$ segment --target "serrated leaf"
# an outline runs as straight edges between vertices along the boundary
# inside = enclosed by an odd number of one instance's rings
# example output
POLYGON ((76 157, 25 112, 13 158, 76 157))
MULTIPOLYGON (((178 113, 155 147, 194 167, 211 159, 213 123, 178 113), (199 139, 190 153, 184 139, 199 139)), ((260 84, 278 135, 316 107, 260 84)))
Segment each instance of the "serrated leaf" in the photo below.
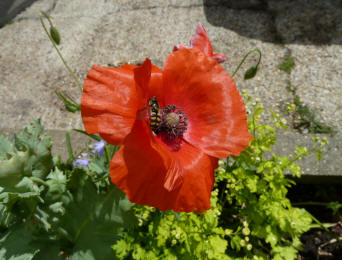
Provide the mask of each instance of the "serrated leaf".
POLYGON ((49 173, 53 166, 53 162, 51 152, 52 144, 51 139, 44 131, 39 119, 37 119, 25 128, 20 134, 16 135, 14 140, 15 146, 19 151, 25 146, 28 150, 30 155, 27 165, 31 167, 31 172, 28 174, 39 178, 43 178, 49 173))
POLYGON ((0 160, 0 186, 5 187, 3 188, 8 188, 12 187, 19 182, 27 171, 27 163, 29 159, 29 152, 27 151, 18 151, 17 153, 13 153, 11 158, 7 160, 0 160))
POLYGON ((7 211, 22 218, 30 217, 35 211, 38 204, 44 202, 40 196, 40 190, 38 186, 30 179, 25 177, 14 187, 13 187, 6 192, 0 192, 0 202, 5 206, 7 211))
POLYGON ((57 168, 55 168, 55 170, 50 173, 47 177, 48 180, 46 182, 48 185, 48 191, 46 195, 49 200, 56 201, 59 199, 66 190, 66 186, 67 180, 65 174, 57 168))
POLYGON ((0 136, 0 160, 4 160, 8 159, 7 154, 10 153, 15 153, 16 150, 15 149, 12 143, 6 138, 2 136, 0 136))
POLYGON ((112 185, 106 192, 97 190, 96 186, 83 170, 78 169, 72 172, 69 187, 73 194, 74 201, 67 206, 66 212, 61 221, 62 226, 66 228, 67 232, 73 236, 74 247, 70 259, 85 259, 114 259, 114 253, 111 247, 118 237, 118 232, 119 228, 132 226, 136 224, 136 218, 131 209, 133 205, 124 195, 122 192, 112 185))
POLYGON ((31 260, 38 253, 39 249, 31 245, 32 240, 33 238, 30 232, 28 232, 22 225, 18 225, 13 227, 1 237, 0 242, 0 259, 13 260, 31 260))

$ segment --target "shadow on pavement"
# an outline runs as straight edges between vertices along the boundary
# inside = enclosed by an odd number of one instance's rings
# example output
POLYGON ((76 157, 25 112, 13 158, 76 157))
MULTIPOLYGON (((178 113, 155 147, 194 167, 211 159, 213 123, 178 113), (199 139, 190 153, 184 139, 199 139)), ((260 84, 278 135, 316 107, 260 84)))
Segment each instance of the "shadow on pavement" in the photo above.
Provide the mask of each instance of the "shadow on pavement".
POLYGON ((1 0, 0 3, 0 28, 2 27, 12 19, 19 13, 25 9, 32 4, 32 3, 37 0, 1 0))
POLYGON ((342 44, 342 1, 338 0, 239 0, 203 0, 205 14, 208 22, 215 26, 220 26, 234 31, 243 36, 268 42, 289 44, 289 43, 321 45, 328 44, 342 44))

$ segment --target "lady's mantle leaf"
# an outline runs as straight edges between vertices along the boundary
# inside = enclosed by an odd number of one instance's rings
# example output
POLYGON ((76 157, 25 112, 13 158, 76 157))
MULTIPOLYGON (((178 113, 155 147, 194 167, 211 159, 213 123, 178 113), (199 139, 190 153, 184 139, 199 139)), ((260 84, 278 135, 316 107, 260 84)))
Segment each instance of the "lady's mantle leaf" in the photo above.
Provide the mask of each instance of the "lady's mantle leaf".
POLYGON ((24 225, 18 225, 13 227, 7 232, 1 236, 0 243, 0 259, 15 260, 31 260, 39 251, 39 249, 31 245, 32 240, 33 238, 30 232, 24 229, 24 225))

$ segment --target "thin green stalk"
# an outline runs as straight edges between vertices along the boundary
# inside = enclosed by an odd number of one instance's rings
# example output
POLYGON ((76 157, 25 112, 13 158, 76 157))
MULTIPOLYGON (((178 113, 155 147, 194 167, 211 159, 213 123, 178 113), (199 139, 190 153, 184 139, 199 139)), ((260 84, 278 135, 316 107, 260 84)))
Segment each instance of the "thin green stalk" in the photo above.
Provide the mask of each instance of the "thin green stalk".
POLYGON ((68 151, 69 156, 69 160, 73 161, 74 159, 73 151, 72 148, 70 138, 70 133, 68 130, 66 133, 66 143, 68 151))
POLYGON ((259 56, 259 57, 256 67, 258 67, 260 63, 262 55, 260 50, 257 48, 256 48, 252 50, 247 53, 239 64, 237 68, 235 70, 232 75, 233 78, 237 72, 245 61, 246 59, 250 54, 254 52, 258 52, 259 56))
POLYGON ((37 177, 33 176, 31 176, 30 179, 35 182, 39 183, 45 186, 49 186, 45 181, 37 177))
POLYGON ((323 202, 317 202, 309 201, 307 202, 302 202, 292 203, 293 206, 311 206, 309 205, 316 206, 328 206, 329 203, 323 202))
POLYGON ((68 71, 69 73, 73 78, 81 91, 82 93, 83 89, 82 86, 79 80, 68 65, 66 61, 64 59, 62 55, 48 31, 43 21, 42 13, 44 15, 49 22, 50 26, 54 26, 53 25, 49 17, 46 13, 41 11, 40 17, 40 21, 44 30, 47 35, 53 46, 57 52, 64 65, 68 71))
POLYGON ((253 114, 253 122, 252 120, 253 126, 253 137, 256 138, 256 126, 255 121, 255 117, 253 114))
POLYGON ((332 236, 341 244, 342 244, 342 242, 341 238, 338 237, 335 233, 331 231, 322 223, 309 212, 308 211, 304 209, 315 223, 317 224, 328 233, 332 236))
POLYGON ((111 157, 110 153, 109 148, 106 144, 104 148, 104 149, 106 156, 108 164, 110 163, 112 158, 111 157))

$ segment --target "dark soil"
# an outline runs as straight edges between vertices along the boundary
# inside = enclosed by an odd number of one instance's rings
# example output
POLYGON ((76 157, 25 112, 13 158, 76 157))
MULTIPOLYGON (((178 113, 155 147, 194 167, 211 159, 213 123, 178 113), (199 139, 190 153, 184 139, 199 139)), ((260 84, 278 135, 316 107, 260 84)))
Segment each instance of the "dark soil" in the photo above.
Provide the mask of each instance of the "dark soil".
POLYGON ((342 208, 339 208, 339 204, 342 204, 342 185, 320 184, 321 185, 303 184, 298 184, 289 190, 288 196, 294 206, 304 208, 314 216, 320 223, 330 223, 325 227, 328 229, 318 228, 312 229, 305 233, 301 238, 303 244, 303 248, 299 254, 297 259, 304 260, 314 260, 318 259, 323 260, 328 259, 326 260, 342 259, 342 208))

